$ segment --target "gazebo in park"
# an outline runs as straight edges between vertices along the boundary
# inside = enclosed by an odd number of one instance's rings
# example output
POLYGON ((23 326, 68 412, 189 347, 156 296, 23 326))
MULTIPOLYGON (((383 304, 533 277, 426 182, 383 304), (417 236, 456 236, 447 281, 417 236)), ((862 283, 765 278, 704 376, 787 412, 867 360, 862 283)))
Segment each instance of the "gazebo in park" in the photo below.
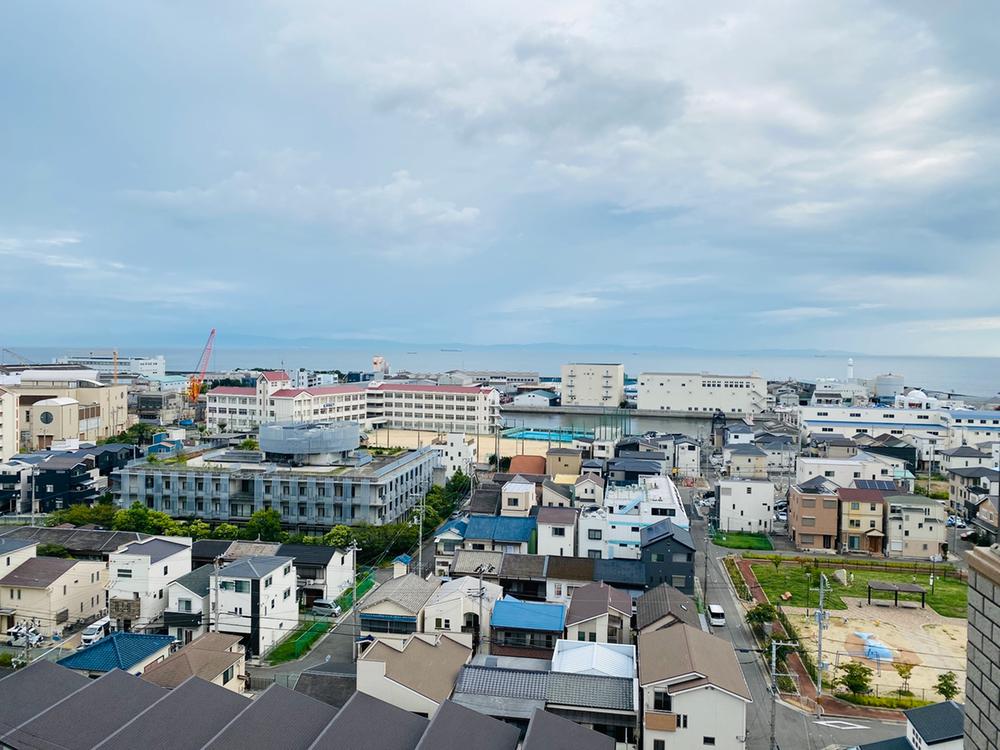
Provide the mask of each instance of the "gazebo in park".
POLYGON ((867 597, 868 605, 872 605, 872 591, 887 592, 894 594, 894 606, 899 606, 899 597, 900 593, 909 594, 920 594, 921 609, 925 607, 926 595, 926 589, 918 584, 912 583, 898 583, 870 580, 867 585, 867 597))

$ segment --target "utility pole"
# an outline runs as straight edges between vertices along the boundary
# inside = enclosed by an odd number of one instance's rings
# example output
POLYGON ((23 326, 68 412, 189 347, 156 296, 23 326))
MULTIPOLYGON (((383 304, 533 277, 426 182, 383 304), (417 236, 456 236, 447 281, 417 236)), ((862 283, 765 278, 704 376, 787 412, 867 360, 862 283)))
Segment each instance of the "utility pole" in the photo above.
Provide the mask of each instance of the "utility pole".
POLYGON ((212 631, 218 633, 219 631, 219 620, 221 609, 219 598, 220 584, 219 586, 220 563, 220 556, 216 556, 213 560, 213 570, 214 574, 213 578, 214 600, 214 609, 212 623, 212 631))
MULTIPOLYGON (((478 607, 478 627, 476 635, 476 650, 477 656, 484 643, 482 635, 483 631, 483 601, 485 597, 485 591, 483 585, 483 577, 485 572, 492 572, 496 569, 490 564, 480 564, 476 569, 478 576, 479 585, 478 592, 478 598, 479 602, 478 607)), ((485 641, 488 652, 488 639, 485 641)))
POLYGON ((817 697, 821 697, 823 688, 823 634, 826 619, 824 605, 826 578, 825 574, 820 571, 819 605, 816 614, 818 631, 817 648, 817 697))
POLYGON ((708 568, 709 548, 711 537, 711 522, 709 519, 706 524, 704 559, 703 590, 703 604, 705 607, 707 613, 708 599, 708 568))
MULTIPOLYGON (((362 549, 358 547, 354 539, 346 550, 352 554, 352 573, 353 585, 352 608, 353 617, 355 625, 358 626, 357 607, 357 553, 362 549)), ((355 643, 352 649, 352 653, 353 661, 357 662, 357 647, 355 643)), ((355 639, 360 631, 356 626, 354 635, 355 639)))
POLYGON ((778 750, 776 739, 776 708, 778 697, 777 671, 776 655, 778 647, 794 647, 798 645, 796 642, 778 641, 771 640, 771 656, 770 667, 772 698, 770 714, 770 742, 769 746, 770 750, 778 750))
POLYGON ((34 527, 36 520, 36 489, 38 478, 38 465, 32 465, 30 474, 31 476, 31 506, 30 510, 31 516, 31 526, 34 527))

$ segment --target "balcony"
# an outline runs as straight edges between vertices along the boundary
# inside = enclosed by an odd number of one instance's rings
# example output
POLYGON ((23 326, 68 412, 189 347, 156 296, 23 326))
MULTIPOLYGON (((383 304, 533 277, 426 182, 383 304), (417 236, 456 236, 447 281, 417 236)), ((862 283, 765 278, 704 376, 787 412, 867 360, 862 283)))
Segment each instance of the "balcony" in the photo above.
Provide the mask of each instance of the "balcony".
POLYGON ((651 711, 646 711, 644 715, 644 728, 648 730, 673 732, 677 730, 677 715, 669 712, 651 711))

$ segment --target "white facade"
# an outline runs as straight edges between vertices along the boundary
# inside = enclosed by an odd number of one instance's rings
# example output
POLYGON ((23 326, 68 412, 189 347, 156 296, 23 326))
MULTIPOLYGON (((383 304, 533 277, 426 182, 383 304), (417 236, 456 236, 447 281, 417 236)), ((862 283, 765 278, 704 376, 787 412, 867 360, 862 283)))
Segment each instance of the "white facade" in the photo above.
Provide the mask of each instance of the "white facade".
POLYGON ((240 432, 253 430, 265 421, 278 421, 269 418, 268 413, 270 409, 269 402, 271 395, 278 391, 291 389, 291 377, 284 371, 266 371, 258 374, 255 386, 247 387, 217 387, 208 392, 206 396, 206 424, 209 429, 215 431, 223 430, 240 432))
POLYGON ((519 394, 513 397, 513 403, 515 406, 546 407, 550 406, 556 397, 553 393, 546 391, 532 391, 519 394))
POLYGON ((638 485, 610 487, 606 489, 603 508, 581 510, 577 526, 577 556, 611 559, 637 559, 641 558, 640 541, 642 529, 669 517, 673 523, 683 528, 689 528, 689 521, 682 501, 674 483, 667 476, 642 477, 638 485))
POLYGON ((140 632, 148 629, 152 624, 161 619, 167 604, 166 589, 170 582, 191 571, 191 539, 184 537, 171 537, 169 541, 157 538, 141 542, 135 542, 109 555, 108 588, 109 607, 114 629, 140 632))
POLYGON ((670 686, 668 682, 643 686, 643 707, 645 715, 642 750, 656 750, 658 740, 663 742, 664 750, 702 750, 707 746, 724 750, 744 750, 746 746, 746 700, 711 685, 702 685, 671 696, 670 700, 671 712, 676 717, 677 729, 668 731, 652 729, 656 725, 652 719, 657 715, 654 710, 656 690, 668 690, 670 686))
POLYGON ((110 354, 102 355, 91 353, 87 355, 71 355, 57 359, 55 363, 73 365, 94 370, 101 374, 114 375, 116 367, 118 375, 129 374, 135 374, 147 376, 164 376, 166 362, 163 354, 154 357, 134 356, 127 356, 110 354))
POLYGON ((0 462, 4 462, 19 452, 18 427, 18 397, 12 392, 0 387, 0 462))
POLYGON ((561 399, 563 405, 595 406, 617 408, 624 399, 624 366, 620 364, 580 363, 572 363, 561 366, 561 399))
POLYGON ((722 479, 718 484, 720 496, 718 504, 719 526, 720 531, 740 531, 756 533, 768 533, 771 528, 774 498, 774 486, 772 482, 741 479, 722 479))
POLYGON ((446 479, 451 479, 458 471, 462 471, 466 476, 472 476, 474 464, 478 461, 476 450, 476 439, 461 433, 449 433, 443 438, 434 441, 430 447, 437 452, 439 465, 444 469, 446 479))
POLYGON ((540 509, 537 524, 537 555, 566 556, 575 556, 576 510, 569 508, 540 509))
POLYGON ((943 503, 929 498, 915 497, 887 497, 885 501, 889 508, 885 531, 886 535, 886 553, 888 557, 907 557, 928 559, 933 556, 941 554, 942 546, 946 541, 947 528, 945 524, 947 514, 943 503))
POLYGON ((476 625, 479 620, 480 604, 482 604, 483 630, 482 637, 488 640, 491 616, 495 602, 503 596, 503 590, 499 585, 483 580, 480 598, 480 580, 469 575, 444 582, 431 597, 423 609, 423 629, 425 633, 439 634, 448 633, 458 641, 471 646, 476 625))
POLYGON ((674 441, 674 469, 677 475, 684 477, 699 476, 701 469, 701 446, 691 439, 684 438, 674 441))
POLYGON ((637 408, 641 410, 678 412, 712 412, 721 411, 726 414, 750 415, 759 413, 765 409, 767 396, 766 380, 757 375, 723 375, 688 373, 669 373, 648 372, 639 374, 637 408))
POLYGON ((516 476, 503 485, 501 492, 501 515, 527 517, 532 509, 536 504, 536 496, 535 485, 517 474, 516 476))
POLYGON ((218 631, 243 636, 247 641, 248 655, 263 656, 297 627, 299 614, 296 596, 296 575, 292 557, 250 557, 221 568, 218 574, 213 574, 209 597, 212 611, 218 611, 218 631), (218 596, 218 605, 216 606, 216 591, 218 596), (252 603, 256 597, 257 607, 252 603))
POLYGON ((329 421, 354 421, 364 426, 367 415, 367 387, 357 384, 317 386, 306 388, 290 388, 278 390, 270 394, 263 422, 306 422, 329 421))
MULTIPOLYGON (((6 576, 11 573, 16 575, 17 568, 10 569, 0 563, 4 578, 0 590, 0 610, 13 611, 13 614, 0 615, 0 623, 4 630, 17 624, 33 624, 41 635, 47 638, 62 634, 64 629, 78 620, 90 620, 102 615, 105 610, 105 586, 106 571, 104 563, 99 561, 79 560, 66 562, 70 567, 54 578, 29 584, 24 582, 11 582, 6 576)), ((45 558, 34 558, 24 561, 20 564, 28 567, 41 564, 45 558)), ((23 568, 21 572, 26 579, 32 577, 30 572, 23 568)))
POLYGON ((203 595, 199 592, 194 592, 175 580, 167 584, 167 601, 166 612, 180 612, 186 614, 201 615, 201 624, 197 626, 185 626, 169 628, 168 634, 175 637, 180 644, 186 644, 208 631, 211 625, 211 619, 210 598, 208 594, 203 595))
POLYGON ((860 451, 853 457, 840 459, 815 457, 799 457, 796 469, 796 483, 801 483, 817 476, 828 479, 841 487, 850 487, 855 480, 870 480, 897 481, 912 489, 912 474, 908 479, 904 460, 886 456, 871 454, 860 451))
POLYGON ((382 426, 396 429, 423 430, 436 432, 487 433, 494 431, 500 424, 500 394, 495 388, 481 386, 448 386, 388 383, 383 381, 370 383, 368 387, 368 418, 372 426, 382 426))

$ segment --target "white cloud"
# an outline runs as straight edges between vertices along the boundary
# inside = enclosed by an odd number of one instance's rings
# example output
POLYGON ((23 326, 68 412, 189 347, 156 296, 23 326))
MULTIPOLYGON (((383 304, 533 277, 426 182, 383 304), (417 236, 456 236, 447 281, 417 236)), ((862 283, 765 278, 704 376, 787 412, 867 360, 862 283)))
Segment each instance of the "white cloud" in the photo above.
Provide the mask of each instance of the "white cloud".
POLYGON ((812 306, 801 306, 760 311, 754 314, 759 318, 776 323, 788 323, 806 320, 812 320, 836 317, 843 313, 830 307, 812 306))
POLYGON ((940 333, 965 332, 981 332, 1000 331, 1000 316, 987 316, 983 317, 955 318, 935 320, 927 320, 915 322, 912 329, 940 333))

